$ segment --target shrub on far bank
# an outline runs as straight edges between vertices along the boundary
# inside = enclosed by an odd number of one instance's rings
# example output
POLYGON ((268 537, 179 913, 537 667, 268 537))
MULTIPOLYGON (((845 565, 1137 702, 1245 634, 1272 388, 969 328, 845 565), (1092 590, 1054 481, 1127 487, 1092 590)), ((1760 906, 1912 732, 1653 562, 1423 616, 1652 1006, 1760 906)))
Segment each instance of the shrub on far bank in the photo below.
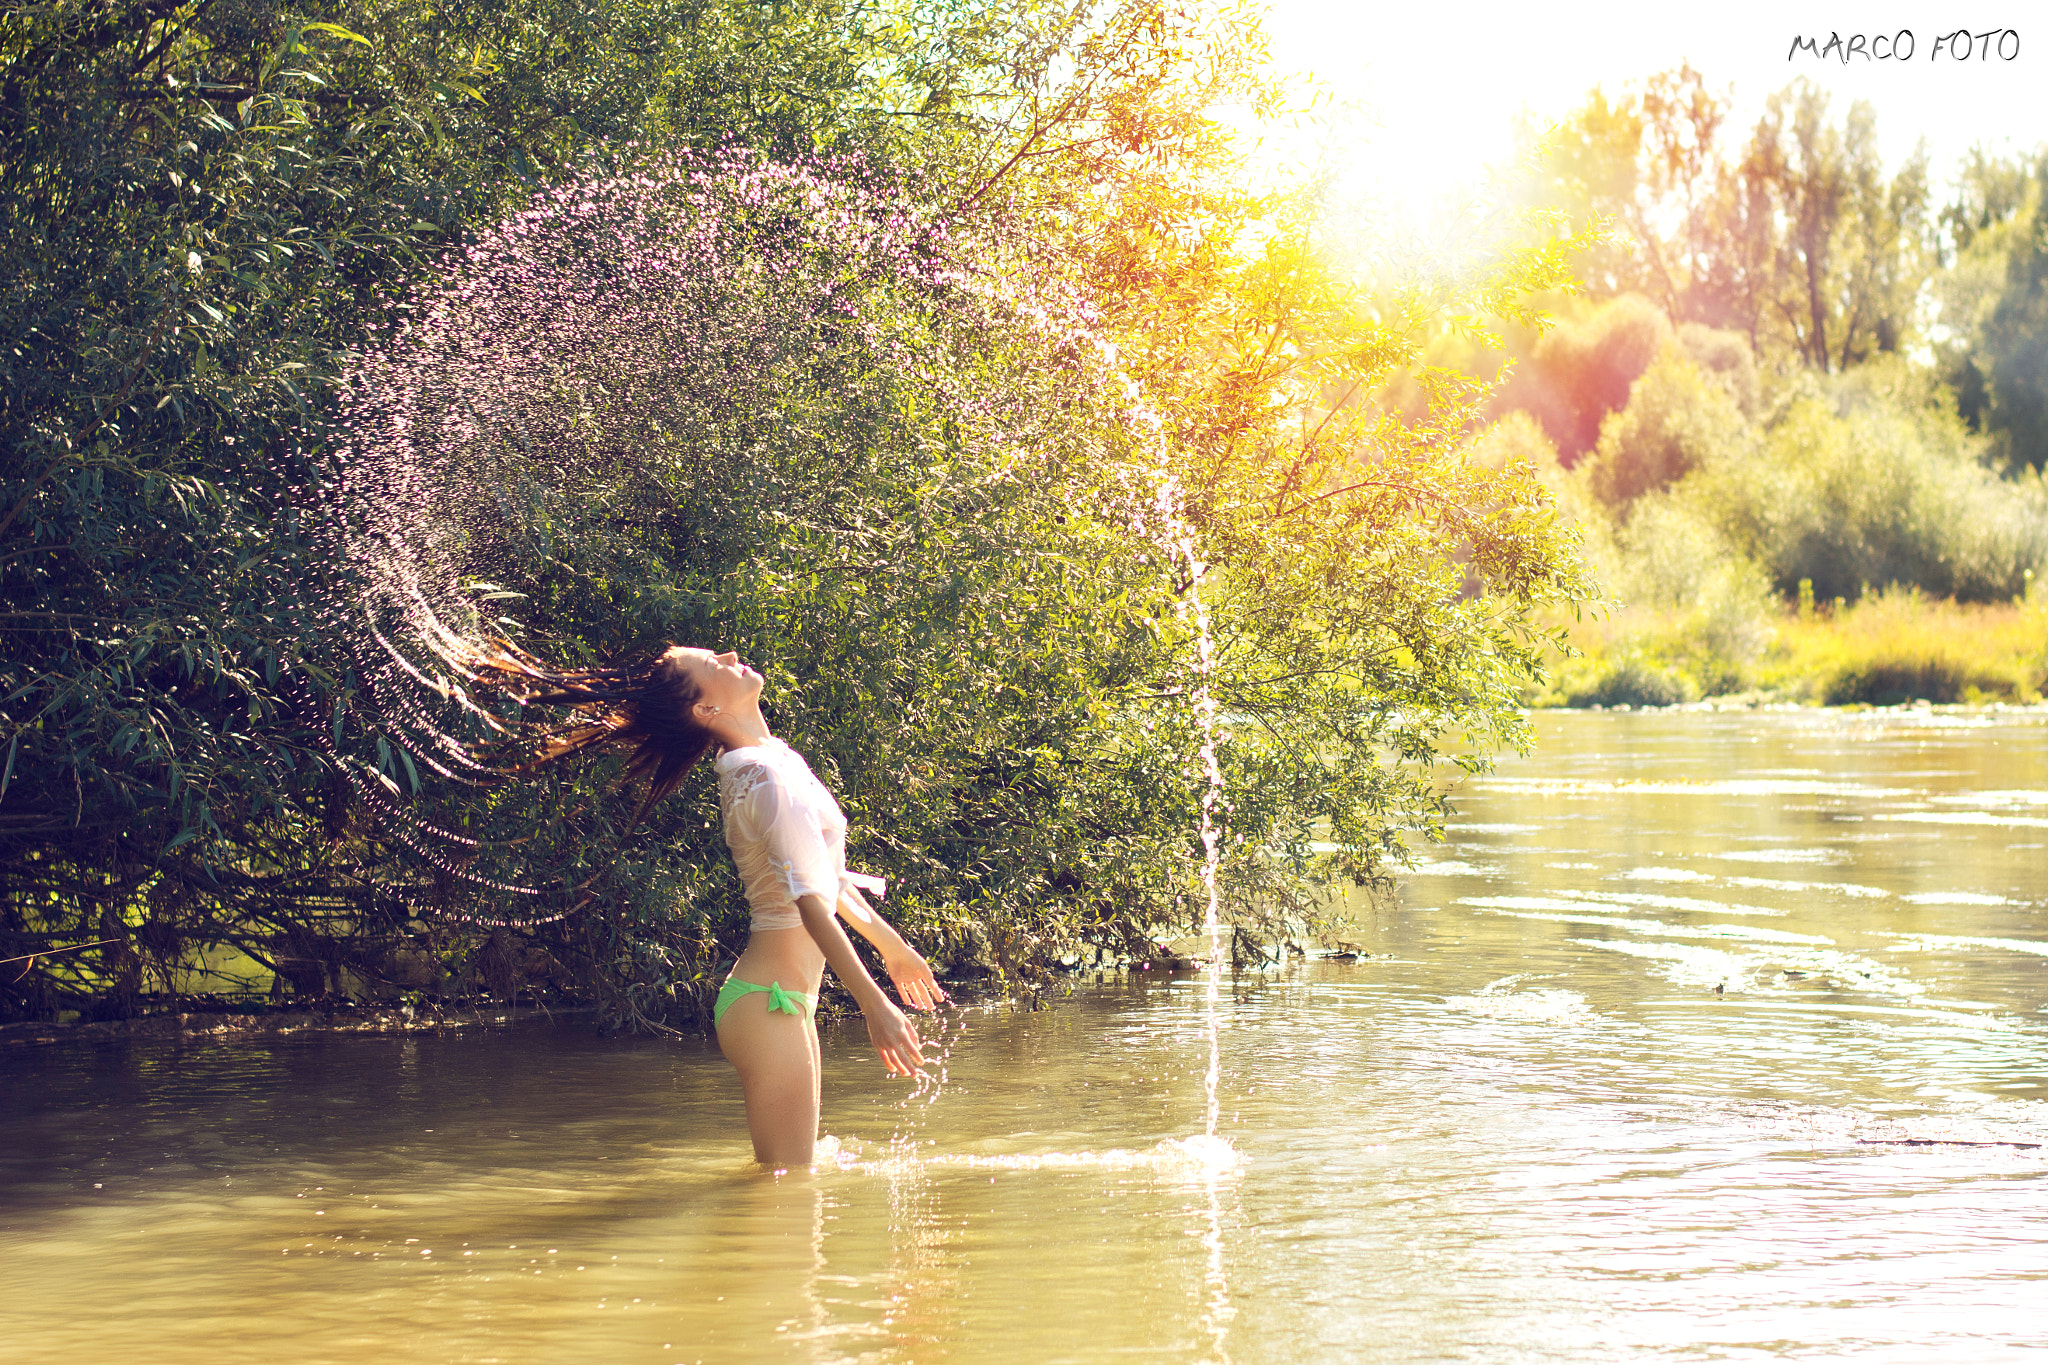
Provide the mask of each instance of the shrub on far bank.
POLYGON ((1666 707, 1698 700, 1701 692, 1683 672, 1633 652, 1617 657, 1588 656, 1559 668, 1548 704, 1577 708, 1600 706, 1666 707))
POLYGON ((1637 499, 1673 485, 1698 468, 1738 460, 1752 441, 1751 429, 1730 393, 1676 346, 1668 346, 1636 382, 1625 407, 1603 419, 1594 450, 1581 467, 1590 492, 1615 518, 1626 519, 1637 499))
POLYGON ((1756 685, 1760 663, 1773 638, 1771 611, 1760 606, 1751 586, 1732 574, 1717 581, 1700 600, 1684 607, 1630 607, 1573 624, 1569 635, 1582 654, 1555 662, 1550 685, 1531 696, 1531 705, 1578 707, 1598 705, 1666 706, 1748 691, 1756 685))
POLYGON ((1875 361, 1840 376, 1781 376, 1752 419, 1740 401, 1747 353, 1725 337, 1696 330, 1666 344, 1620 408, 1606 416, 1596 448, 1576 469, 1565 469, 1536 421, 1523 412, 1503 419, 1474 445, 1489 460, 1523 457, 1539 468, 1565 514, 1578 522, 1590 566, 1612 608, 1604 619, 1569 627, 1585 657, 1560 662, 1555 681, 1533 699, 1539 705, 1656 705, 1747 693, 1836 704, 2032 698, 2041 691, 2041 648, 2020 637, 1985 647, 1975 633, 2010 621, 1974 609, 2022 597, 2030 581, 2048 580, 2048 483, 2031 471, 2003 479, 1983 462, 1985 442, 1966 428, 1933 374, 1900 360, 1875 361))
POLYGON ((1598 439, 1603 419, 1627 404, 1633 385, 1673 338, 1671 324, 1654 304, 1633 293, 1590 307, 1566 304, 1562 321, 1540 337, 1495 404, 1497 412, 1527 411, 1541 424, 1568 468, 1577 463, 1598 439))
POLYGON ((2048 485, 2034 472, 2003 480, 1979 461, 1982 446, 1909 368, 1875 364, 1824 382, 1805 376, 1781 398, 1779 414, 1761 440, 1732 458, 1709 459, 1672 490, 1679 506, 1718 530, 1734 551, 1762 566, 1778 593, 1790 600, 1805 580, 1822 601, 1855 600, 1871 589, 1911 585, 1932 596, 1972 602, 2008 601, 2024 591, 2027 571, 2048 569, 2048 485))
POLYGON ((1754 419, 1760 410, 1762 383, 1754 352, 1747 337, 1741 332, 1710 327, 1689 321, 1678 328, 1677 343, 1699 368, 1716 380, 1746 418, 1754 419))

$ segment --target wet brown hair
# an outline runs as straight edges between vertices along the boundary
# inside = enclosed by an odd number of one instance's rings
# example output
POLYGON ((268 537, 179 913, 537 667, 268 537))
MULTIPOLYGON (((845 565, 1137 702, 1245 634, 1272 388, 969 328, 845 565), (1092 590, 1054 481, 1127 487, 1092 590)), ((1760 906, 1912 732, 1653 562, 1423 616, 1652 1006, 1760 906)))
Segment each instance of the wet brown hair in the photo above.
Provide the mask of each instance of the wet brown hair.
POLYGON ((502 640, 463 659, 470 680, 509 693, 524 706, 563 706, 575 714, 565 722, 532 721, 511 727, 499 749, 500 771, 511 777, 578 754, 621 745, 629 748, 623 780, 628 784, 644 779, 649 784, 631 822, 636 827, 653 806, 682 786, 692 768, 719 742, 692 714, 701 692, 684 659, 670 650, 636 665, 570 670, 557 669, 502 640))

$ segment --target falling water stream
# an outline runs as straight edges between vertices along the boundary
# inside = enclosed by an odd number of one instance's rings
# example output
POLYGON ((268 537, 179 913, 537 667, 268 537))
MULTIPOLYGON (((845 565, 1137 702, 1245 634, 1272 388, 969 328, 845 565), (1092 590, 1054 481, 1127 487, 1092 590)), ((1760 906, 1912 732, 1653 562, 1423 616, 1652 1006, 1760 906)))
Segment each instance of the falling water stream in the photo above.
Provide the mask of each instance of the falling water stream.
POLYGON ((1207 1060, 1204 1075, 1204 1128, 1197 1150, 1202 1160, 1207 1222, 1201 1237, 1207 1258, 1205 1273, 1206 1297, 1201 1318, 1215 1359, 1228 1359, 1227 1330, 1235 1311, 1230 1301, 1224 1255, 1222 1184, 1241 1162, 1237 1152, 1219 1133, 1222 1032, 1221 991, 1224 968, 1220 906, 1221 834, 1217 809, 1226 791, 1217 751, 1220 727, 1214 691, 1214 636, 1201 592, 1206 569, 1184 524, 1176 540, 1189 571, 1188 610, 1194 628, 1195 670, 1191 697, 1198 741, 1200 871, 1206 953, 1201 968, 1207 1060))
POLYGON ((738 1092, 709 1043, 597 1037, 581 1023, 416 1034, 22 1044, 0 1047, 0 1357, 30 1361, 560 1362, 1317 1361, 1629 1362, 1714 1360, 2036 1361, 2048 1310, 2048 714, 2029 712, 1542 714, 1538 751, 1465 786, 1447 844, 1428 851, 1391 907, 1357 912, 1355 961, 1321 957, 1261 973, 1104 976, 1042 1011, 973 1006, 945 1026, 943 1084, 914 1089, 883 1077, 857 1027, 825 1030, 828 1160, 807 1177, 752 1172, 738 1092), (1211 1039, 1219 1041, 1216 1120, 1242 1160, 1219 1166, 1205 1145, 1211 1039))

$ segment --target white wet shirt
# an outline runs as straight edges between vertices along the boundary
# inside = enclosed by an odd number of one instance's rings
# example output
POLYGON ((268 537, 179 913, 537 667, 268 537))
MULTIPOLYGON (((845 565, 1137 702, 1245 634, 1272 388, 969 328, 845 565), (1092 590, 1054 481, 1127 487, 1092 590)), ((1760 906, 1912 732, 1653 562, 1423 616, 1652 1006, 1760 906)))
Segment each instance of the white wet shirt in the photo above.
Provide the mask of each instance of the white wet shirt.
POLYGON ((796 898, 811 893, 860 922, 872 917, 860 891, 886 892, 884 879, 847 872, 845 864, 846 821, 840 806, 800 755, 773 736, 761 743, 728 750, 716 759, 724 832, 748 897, 754 930, 802 927, 796 898))

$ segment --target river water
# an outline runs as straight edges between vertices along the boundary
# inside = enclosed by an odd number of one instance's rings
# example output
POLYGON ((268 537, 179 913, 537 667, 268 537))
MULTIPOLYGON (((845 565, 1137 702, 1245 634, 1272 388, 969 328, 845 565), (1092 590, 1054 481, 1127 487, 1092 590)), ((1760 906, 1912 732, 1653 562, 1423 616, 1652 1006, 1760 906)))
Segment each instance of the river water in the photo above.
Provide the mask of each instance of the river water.
POLYGON ((750 1170, 737 1087, 708 1045, 600 1039, 580 1027, 15 1048, 0 1056, 0 1359, 30 1361, 271 1362, 1556 1361, 2040 1361, 2048 1339, 2048 1148, 2048 1079, 2048 714, 1914 711, 1542 715, 1540 750, 1464 787, 1451 837, 1406 878, 1398 905, 1358 920, 1358 961, 1316 960, 1233 980, 1222 1001, 1222 1148, 1201 1141, 1207 1038, 1199 978, 1140 975, 1086 987, 1052 1010, 963 1010, 944 1031, 944 1082, 914 1090, 884 1078, 855 1027, 827 1030, 826 1123, 838 1155, 814 1173, 771 1178, 750 1170))

